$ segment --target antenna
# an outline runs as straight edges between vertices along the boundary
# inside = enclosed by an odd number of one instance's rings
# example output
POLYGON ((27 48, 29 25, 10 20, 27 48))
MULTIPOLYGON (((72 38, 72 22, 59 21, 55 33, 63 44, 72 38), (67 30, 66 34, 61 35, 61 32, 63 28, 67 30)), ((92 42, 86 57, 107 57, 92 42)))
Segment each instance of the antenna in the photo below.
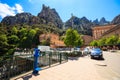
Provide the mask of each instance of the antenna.
MULTIPOLYGON (((72 12, 71 14, 71 18, 73 18, 73 14, 72 12)), ((73 19, 72 20, 72 29, 73 27, 73 19)))
POLYGON ((73 17, 73 13, 71 13, 71 17, 73 17))

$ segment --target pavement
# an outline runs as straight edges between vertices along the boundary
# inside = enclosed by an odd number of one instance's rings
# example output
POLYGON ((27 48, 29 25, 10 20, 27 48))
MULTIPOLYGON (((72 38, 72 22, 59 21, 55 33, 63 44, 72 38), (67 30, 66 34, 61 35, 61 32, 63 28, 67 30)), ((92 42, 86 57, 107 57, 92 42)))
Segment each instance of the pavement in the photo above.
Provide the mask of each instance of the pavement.
POLYGON ((120 76, 120 63, 119 65, 120 61, 120 52, 119 51, 113 52, 111 52, 105 51, 103 55, 105 59, 104 63, 108 65, 107 66, 117 74, 120 76))
MULTIPOLYGON (((39 71, 39 74, 37 75, 28 74, 18 78, 15 80, 109 80, 107 79, 106 79, 99 75, 100 74, 96 71, 98 71, 96 67, 95 65, 94 67, 94 62, 89 60, 92 60, 87 58, 89 57, 81 57, 79 58, 69 58, 68 62, 64 63, 63 64, 52 67, 39 71)), ((98 62, 101 64, 103 63, 98 62)))

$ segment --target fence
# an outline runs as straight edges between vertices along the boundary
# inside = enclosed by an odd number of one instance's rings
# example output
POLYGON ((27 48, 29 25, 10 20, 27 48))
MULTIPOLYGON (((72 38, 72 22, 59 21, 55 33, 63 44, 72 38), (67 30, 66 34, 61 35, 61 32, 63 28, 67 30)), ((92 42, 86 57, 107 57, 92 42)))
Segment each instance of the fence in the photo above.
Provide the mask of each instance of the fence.
POLYGON ((57 63, 60 64, 58 63, 62 64, 60 63, 65 62, 68 60, 67 54, 63 53, 55 52, 47 52, 40 54, 43 56, 40 56, 39 61, 39 65, 40 67, 45 66, 49 66, 49 67, 53 64, 57 63))
MULTIPOLYGON (((10 56, 6 58, 2 58, 5 60, 0 61, 0 80, 8 80, 12 77, 14 77, 18 75, 22 74, 31 70, 33 70, 34 57, 33 54, 26 54, 24 55, 10 56)), ((42 55, 39 57, 39 67, 43 67, 46 66, 50 67, 51 65, 56 63, 61 64, 62 62, 66 62, 68 60, 67 55, 62 53, 56 52, 45 52, 40 54, 42 55)))

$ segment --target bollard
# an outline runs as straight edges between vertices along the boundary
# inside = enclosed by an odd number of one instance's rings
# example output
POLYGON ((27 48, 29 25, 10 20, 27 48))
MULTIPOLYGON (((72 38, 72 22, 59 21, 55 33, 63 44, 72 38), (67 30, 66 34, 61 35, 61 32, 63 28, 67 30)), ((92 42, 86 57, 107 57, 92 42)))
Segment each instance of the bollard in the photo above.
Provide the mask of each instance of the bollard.
POLYGON ((40 69, 42 68, 38 67, 38 63, 40 54, 40 50, 37 48, 35 48, 34 53, 34 63, 33 74, 38 74, 38 71, 42 70, 40 69))

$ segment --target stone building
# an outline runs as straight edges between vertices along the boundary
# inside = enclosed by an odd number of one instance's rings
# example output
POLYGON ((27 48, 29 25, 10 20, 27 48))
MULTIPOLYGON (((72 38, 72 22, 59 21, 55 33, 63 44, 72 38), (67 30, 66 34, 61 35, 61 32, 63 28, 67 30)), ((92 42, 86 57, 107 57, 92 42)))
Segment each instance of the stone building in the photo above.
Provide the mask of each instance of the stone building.
MULTIPOLYGON (((112 35, 116 35, 120 37, 120 24, 117 25, 104 33, 105 34, 102 34, 101 38, 105 37, 106 38, 111 36, 112 35)), ((107 46, 107 49, 119 49, 120 51, 120 44, 115 44, 117 45, 111 45, 107 46)))
POLYGON ((103 34, 108 31, 112 28, 116 26, 114 25, 106 25, 102 26, 97 26, 92 28, 93 38, 93 40, 96 40, 102 37, 103 34))
POLYGON ((102 34, 102 37, 108 37, 112 35, 116 35, 120 36, 120 24, 117 25, 109 30, 102 34))

